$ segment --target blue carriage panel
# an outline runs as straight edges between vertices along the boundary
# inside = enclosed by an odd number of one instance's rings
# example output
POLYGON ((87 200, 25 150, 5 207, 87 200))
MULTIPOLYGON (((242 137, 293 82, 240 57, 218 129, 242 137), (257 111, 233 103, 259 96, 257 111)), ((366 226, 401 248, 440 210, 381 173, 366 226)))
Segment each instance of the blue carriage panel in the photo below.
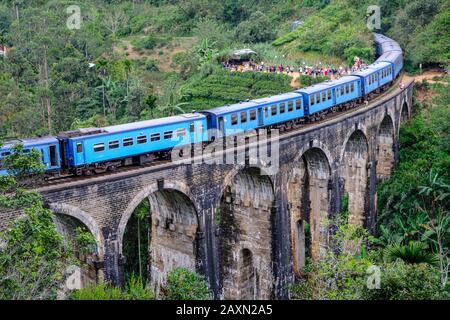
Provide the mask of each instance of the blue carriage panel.
POLYGON ((293 120, 304 116, 304 109, 302 101, 303 99, 301 95, 292 91, 291 93, 282 94, 266 98, 256 99, 252 101, 258 104, 260 109, 262 110, 263 124, 265 126, 273 125, 293 120))
POLYGON ((380 62, 385 62, 392 63, 394 69, 393 72, 393 78, 395 79, 400 72, 403 67, 403 56, 401 52, 397 51, 391 51, 389 52, 384 53, 375 61, 380 62))
POLYGON ((332 89, 333 101, 333 105, 340 104, 353 100, 360 98, 361 96, 360 78, 353 76, 345 76, 335 80, 327 81, 326 84, 332 89))
POLYGON ((81 166, 87 164, 121 159, 147 153, 166 150, 183 144, 207 141, 207 137, 206 126, 207 128, 206 116, 199 114, 189 114, 172 117, 145 121, 99 129, 101 133, 73 138, 69 138, 71 153, 75 155, 72 159, 72 166, 81 166))
POLYGON ((208 110, 202 111, 201 113, 206 115, 208 119, 209 139, 212 140, 223 137, 221 136, 232 134, 237 131, 250 130, 258 127, 262 111, 258 109, 258 103, 248 101, 235 104, 223 106, 208 110), (242 128, 240 125, 240 121, 244 115, 244 122, 242 128), (254 121, 254 112, 256 112, 256 118, 254 121))
POLYGON ((372 92, 378 88, 379 88, 379 80, 378 69, 374 69, 369 67, 367 68, 362 70, 354 73, 352 75, 356 76, 361 78, 362 88, 362 95, 366 95, 372 92))
POLYGON ((332 87, 325 83, 323 84, 319 84, 304 88, 296 91, 297 93, 301 93, 303 96, 303 100, 307 109, 306 115, 311 114, 331 108, 333 105, 333 96, 332 87))
MULTIPOLYGON (((19 143, 23 144, 24 152, 28 152, 33 149, 35 149, 40 152, 42 162, 44 166, 44 171, 53 171, 61 169, 60 158, 60 150, 59 141, 55 138, 50 136, 48 137, 33 138, 27 139, 22 139, 11 141, 6 142, 4 146, 0 150, 0 161, 12 153, 13 146, 19 143)), ((7 170, 3 170, 3 175, 7 173, 7 170)))
POLYGON ((380 87, 392 81, 393 79, 392 68, 392 64, 387 62, 376 62, 370 67, 378 70, 379 87, 380 87))

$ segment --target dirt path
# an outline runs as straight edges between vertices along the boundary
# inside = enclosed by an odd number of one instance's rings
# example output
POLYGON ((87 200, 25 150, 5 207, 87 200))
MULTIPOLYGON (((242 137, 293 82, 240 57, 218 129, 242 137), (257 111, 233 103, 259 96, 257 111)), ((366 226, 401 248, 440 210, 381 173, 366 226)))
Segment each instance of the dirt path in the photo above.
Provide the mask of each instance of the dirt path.
POLYGON ((187 52, 196 43, 197 39, 196 37, 175 37, 169 44, 162 47, 156 48, 152 50, 136 50, 129 40, 122 40, 121 45, 114 48, 115 51, 126 54, 129 59, 137 60, 149 58, 155 60, 159 69, 164 72, 173 71, 172 63, 175 55, 181 52, 187 52))

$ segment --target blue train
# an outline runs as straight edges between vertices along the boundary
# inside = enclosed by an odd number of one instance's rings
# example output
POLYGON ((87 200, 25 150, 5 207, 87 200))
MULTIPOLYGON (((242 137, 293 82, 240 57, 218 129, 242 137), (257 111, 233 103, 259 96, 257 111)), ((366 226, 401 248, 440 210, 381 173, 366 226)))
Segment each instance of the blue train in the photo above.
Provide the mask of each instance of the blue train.
POLYGON ((108 171, 112 171, 121 166, 147 163, 167 153, 175 146, 207 143, 216 139, 260 128, 279 128, 282 132, 303 123, 324 118, 329 112, 349 108, 371 95, 375 91, 379 91, 389 86, 403 69, 403 53, 398 43, 381 34, 375 34, 376 51, 379 56, 376 62, 364 69, 339 79, 327 81, 292 92, 216 108, 200 112, 101 128, 89 128, 66 132, 54 137, 46 137, 8 141, 0 149, 0 175, 7 175, 7 168, 2 167, 2 159, 11 154, 11 148, 17 143, 23 143, 25 153, 32 149, 36 149, 41 153, 46 172, 50 175, 57 175, 68 172, 79 175, 87 175, 108 171))

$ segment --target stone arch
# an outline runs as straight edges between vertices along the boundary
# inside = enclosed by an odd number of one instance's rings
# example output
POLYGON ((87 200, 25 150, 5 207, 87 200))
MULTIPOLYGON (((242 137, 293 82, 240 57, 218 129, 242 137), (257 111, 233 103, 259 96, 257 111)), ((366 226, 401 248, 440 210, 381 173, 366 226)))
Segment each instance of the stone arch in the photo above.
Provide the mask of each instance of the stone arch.
POLYGON ((221 280, 224 299, 240 299, 244 296, 256 299, 271 299, 273 284, 272 253, 272 226, 275 197, 273 184, 269 176, 261 174, 260 168, 245 168, 236 174, 225 188, 218 211, 219 237, 221 280), (251 280, 241 283, 248 275, 246 269, 242 269, 243 258, 241 254, 243 249, 248 250, 251 254, 252 267, 251 280))
POLYGON ((150 206, 149 216, 150 220, 149 241, 148 245, 149 255, 149 260, 147 265, 150 281, 158 294, 160 285, 165 282, 168 273, 176 267, 182 267, 187 268, 193 271, 197 271, 200 257, 199 252, 198 234, 200 226, 197 208, 191 199, 189 190, 185 185, 178 183, 164 183, 164 188, 158 189, 157 184, 153 184, 145 188, 135 196, 122 217, 118 232, 119 246, 120 253, 122 253, 123 247, 124 235, 127 223, 126 218, 129 220, 136 207, 143 201, 148 199, 150 206))
POLYGON ((402 105, 400 111, 399 122, 398 127, 398 131, 400 130, 400 126, 409 120, 410 116, 410 111, 408 103, 405 99, 402 103, 402 105))
POLYGON ((364 214, 366 206, 366 202, 368 187, 368 181, 369 147, 367 138, 363 131, 359 130, 355 130, 351 134, 345 144, 343 149, 342 168, 343 172, 342 173, 345 183, 345 192, 348 196, 349 223, 359 226, 363 226, 365 221, 364 214))
POLYGON ((389 178, 395 162, 394 151, 394 136, 395 132, 394 125, 393 121, 390 115, 385 115, 377 131, 377 151, 376 155, 377 163, 376 171, 377 173, 377 179, 381 181, 385 180, 389 178))
POLYGON ((66 280, 65 285, 65 289, 79 289, 86 286, 95 284, 104 280, 103 270, 99 269, 97 262, 104 260, 104 240, 96 222, 90 215, 76 207, 62 203, 52 203, 47 206, 54 212, 54 220, 57 230, 66 240, 73 240, 76 235, 76 231, 77 227, 82 227, 88 230, 94 238, 96 243, 96 251, 93 253, 88 253, 75 249, 75 257, 83 263, 78 266, 72 265, 67 271, 70 275, 66 280))
POLYGON ((331 174, 331 167, 327 156, 322 149, 314 147, 305 151, 295 166, 288 182, 288 206, 290 213, 293 262, 293 267, 294 273, 298 276, 305 265, 307 256, 314 259, 318 258, 321 252, 321 248, 326 243, 327 237, 327 228, 324 227, 323 220, 329 216, 329 201, 330 197, 328 185, 331 174), (304 231, 307 223, 310 227, 310 232, 304 231), (308 245, 307 238, 311 239, 308 245))
POLYGON ((99 227, 95 219, 90 215, 78 208, 64 203, 50 203, 48 206, 50 210, 56 214, 61 215, 65 215, 73 218, 77 220, 87 228, 93 236, 96 242, 97 246, 97 254, 99 258, 103 258, 105 250, 104 249, 104 239, 99 227))
MULTIPOLYGON (((147 198, 153 193, 159 190, 157 182, 155 182, 147 186, 143 189, 131 200, 126 209, 122 215, 118 226, 117 233, 117 237, 118 243, 119 253, 122 253, 122 245, 123 237, 125 230, 127 224, 132 214, 139 204, 147 198)), ((193 196, 189 188, 183 183, 178 182, 164 181, 164 189, 170 189, 178 191, 186 195, 189 199, 193 199, 193 196)))

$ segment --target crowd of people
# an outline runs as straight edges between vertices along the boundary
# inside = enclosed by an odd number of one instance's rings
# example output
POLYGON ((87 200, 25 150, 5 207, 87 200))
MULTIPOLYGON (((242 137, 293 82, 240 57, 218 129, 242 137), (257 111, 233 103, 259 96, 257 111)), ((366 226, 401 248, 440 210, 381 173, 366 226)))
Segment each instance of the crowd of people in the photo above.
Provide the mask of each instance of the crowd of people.
POLYGON ((362 61, 359 57, 355 57, 355 63, 351 68, 343 66, 342 65, 338 67, 331 65, 325 65, 321 63, 311 66, 307 65, 304 61, 301 66, 286 66, 282 64, 276 65, 271 64, 267 66, 264 62, 256 63, 255 61, 235 62, 232 61, 222 62, 222 68, 231 71, 240 71, 238 72, 253 71, 275 73, 284 73, 289 74, 297 72, 301 75, 314 76, 312 77, 323 76, 333 78, 337 78, 365 68, 368 65, 362 61))

